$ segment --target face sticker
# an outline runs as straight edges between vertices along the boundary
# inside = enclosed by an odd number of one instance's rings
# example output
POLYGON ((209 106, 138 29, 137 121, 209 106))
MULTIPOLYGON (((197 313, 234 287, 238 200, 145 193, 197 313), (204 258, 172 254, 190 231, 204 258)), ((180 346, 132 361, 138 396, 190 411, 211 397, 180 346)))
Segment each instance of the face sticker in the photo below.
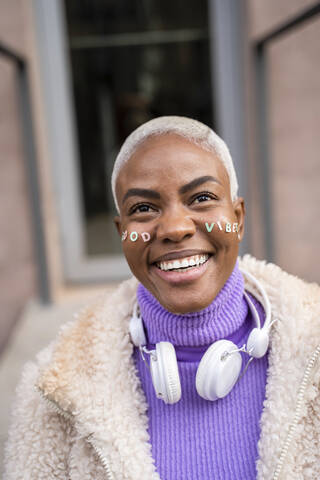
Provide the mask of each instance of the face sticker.
MULTIPOLYGON (((210 223, 206 222, 205 223, 206 230, 210 233, 211 233, 215 226, 220 230, 220 231, 225 230, 226 233, 234 233, 238 232, 238 223, 236 222, 230 223, 232 222, 225 222, 225 228, 223 228, 222 223, 219 221, 215 222, 210 223)), ((132 242, 136 242, 138 240, 139 236, 138 232, 134 231, 129 234, 129 238, 132 242)), ((151 236, 149 232, 143 232, 140 234, 143 241, 146 242, 150 240, 151 236)), ((122 234, 121 239, 123 241, 128 237, 128 233, 126 229, 122 234)))
POLYGON ((143 232, 141 235, 144 242, 149 241, 151 237, 149 233, 147 232, 143 232))
MULTIPOLYGON (((132 242, 136 242, 137 241, 139 237, 139 233, 135 231, 133 231, 129 234, 129 238, 132 242)), ((146 242, 150 240, 151 238, 151 236, 149 232, 142 232, 140 235, 144 242, 146 242)), ((123 242, 128 236, 128 231, 126 230, 122 232, 121 239, 123 242)))
POLYGON ((136 231, 132 231, 134 232, 131 232, 129 236, 131 241, 135 242, 138 238, 138 233, 136 231))
MULTIPOLYGON (((231 223, 229 222, 225 222, 225 232, 228 233, 234 232, 238 232, 238 223, 236 222, 231 223)), ((216 221, 218 222, 212 222, 209 226, 209 222, 205 222, 206 230, 210 233, 216 224, 220 231, 224 229, 223 228, 222 225, 220 221, 216 221)))

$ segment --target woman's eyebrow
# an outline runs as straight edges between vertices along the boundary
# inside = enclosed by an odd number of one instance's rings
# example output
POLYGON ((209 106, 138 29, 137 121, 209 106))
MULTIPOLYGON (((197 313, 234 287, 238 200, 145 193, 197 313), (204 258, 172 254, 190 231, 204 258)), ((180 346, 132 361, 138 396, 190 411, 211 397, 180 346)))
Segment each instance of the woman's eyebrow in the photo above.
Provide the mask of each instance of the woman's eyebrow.
MULTIPOLYGON (((123 198, 122 205, 128 197, 135 196, 143 196, 148 198, 155 199, 159 200, 161 197, 159 192, 150 189, 136 188, 130 188, 126 193, 123 198)), ((211 181, 215 182, 221 185, 223 184, 215 177, 211 176, 203 176, 195 179, 179 188, 179 194, 183 194, 204 183, 211 181)))
POLYGON ((215 182, 221 185, 223 184, 215 177, 211 176, 201 176, 203 177, 199 177, 193 180, 187 184, 179 188, 179 193, 182 194, 183 194, 196 187, 201 185, 206 182, 211 181, 215 182))
POLYGON ((142 196, 153 199, 160 199, 160 195, 157 191, 149 189, 135 188, 130 188, 126 193, 123 198, 122 203, 123 204, 128 197, 133 196, 142 196))

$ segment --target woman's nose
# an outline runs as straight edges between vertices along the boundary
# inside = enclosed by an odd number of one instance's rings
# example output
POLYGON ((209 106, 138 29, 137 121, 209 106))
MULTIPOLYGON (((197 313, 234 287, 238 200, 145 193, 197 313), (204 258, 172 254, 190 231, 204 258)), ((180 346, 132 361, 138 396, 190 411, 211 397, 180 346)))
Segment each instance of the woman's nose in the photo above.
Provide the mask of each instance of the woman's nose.
POLYGON ((174 242, 178 242, 184 239, 185 237, 194 235, 196 231, 196 226, 191 218, 187 216, 184 210, 185 209, 175 208, 163 214, 159 220, 157 227, 156 238, 162 241, 169 240, 174 242))

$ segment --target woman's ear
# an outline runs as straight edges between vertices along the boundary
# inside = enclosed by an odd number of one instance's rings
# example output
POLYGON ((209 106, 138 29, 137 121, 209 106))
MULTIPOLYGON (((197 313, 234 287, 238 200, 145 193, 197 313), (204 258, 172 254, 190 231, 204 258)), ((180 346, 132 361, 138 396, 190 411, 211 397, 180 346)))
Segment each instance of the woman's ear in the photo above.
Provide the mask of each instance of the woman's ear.
POLYGON ((114 218, 114 222, 120 237, 121 237, 122 233, 122 229, 120 216, 118 215, 117 214, 114 218))
POLYGON ((242 197, 238 197, 233 203, 234 212, 237 218, 238 226, 238 232, 239 240, 241 240, 244 234, 244 230, 245 212, 245 205, 244 198, 242 197))

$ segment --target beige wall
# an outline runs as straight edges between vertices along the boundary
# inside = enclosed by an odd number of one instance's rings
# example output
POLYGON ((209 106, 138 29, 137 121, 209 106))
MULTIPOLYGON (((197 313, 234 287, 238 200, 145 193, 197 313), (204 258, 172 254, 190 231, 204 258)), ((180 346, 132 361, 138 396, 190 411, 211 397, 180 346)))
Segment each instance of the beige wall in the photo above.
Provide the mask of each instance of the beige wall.
MULTIPOLYGON (((15 78, 15 70, 11 62, 0 57, 0 171, 0 272, 0 352, 27 299, 36 293, 36 269, 34 257, 28 184, 26 179, 22 138, 20 124, 20 113, 15 78)), ((22 1, 2 0, 0 6, 0 40, 23 54, 25 46, 25 37, 24 20, 22 12, 22 1)))
POLYGON ((271 162, 272 188, 271 196, 274 224, 276 257, 283 267, 299 276, 320 282, 320 272, 318 260, 320 255, 320 224, 318 220, 320 199, 320 137, 319 133, 320 117, 320 20, 319 15, 278 40, 272 41, 268 50, 269 76, 268 80, 270 101, 268 105, 271 142, 270 157, 271 162))
MULTIPOLYGON (((319 130, 320 114, 320 19, 317 15, 269 42, 266 51, 267 117, 268 134, 270 185, 270 202, 274 248, 274 257, 273 261, 289 272, 311 281, 320 281, 320 273, 317 262, 320 251, 320 226, 317 218, 320 199, 320 162, 319 158, 320 142, 319 130)), ((249 49, 265 34, 317 2, 293 1, 268 2, 249 0, 247 4, 249 16, 248 41, 249 49)), ((261 225, 261 211, 258 192, 250 198, 256 200, 252 215, 252 225, 261 225)), ((249 124, 249 135, 251 139, 257 139, 256 119, 254 109, 248 100, 251 117, 249 124)), ((258 172, 261 165, 257 148, 250 148, 251 163, 255 168, 255 182, 258 182, 258 172)), ((255 232, 255 239, 252 253, 264 255, 255 232)), ((251 91, 253 97, 260 93, 251 91)), ((251 64, 251 75, 254 73, 251 64)))
MULTIPOLYGON (((30 297, 38 295, 36 260, 32 230, 28 183, 24 167, 24 156, 20 125, 20 115, 12 68, 8 62, 0 59, 0 81, 1 103, 0 143, 1 163, 0 190, 0 284, 0 301, 2 308, 0 315, 0 352, 11 332, 22 308, 30 297), (12 178, 11 186, 6 183, 11 174, 12 178), (6 155, 9 150, 11 155, 6 155), (5 208, 10 204, 10 209, 5 208), (11 225, 9 230, 8 221, 11 225)), ((65 288, 62 270, 61 249, 61 238, 58 227, 55 193, 53 184, 52 163, 49 153, 48 135, 45 111, 45 104, 42 92, 41 74, 35 25, 35 14, 32 0, 0 0, 0 40, 23 56, 28 66, 29 80, 35 144, 38 171, 44 234, 46 246, 50 290, 53 302, 69 294, 73 295, 74 290, 65 288)))
MULTIPOLYGON (((11 334, 21 311, 29 298, 38 295, 37 280, 36 255, 33 238, 27 176, 24 169, 24 156, 20 125, 20 116, 12 66, 0 58, 0 159, 1 165, 0 188, 0 352, 11 334)), ((33 0, 0 0, 0 40, 25 58, 28 68, 35 144, 41 202, 41 208, 48 266, 48 280, 52 301, 59 303, 71 298, 79 298, 106 286, 86 285, 66 285, 63 274, 61 235, 56 208, 58 192, 54 184, 53 173, 54 160, 50 156, 49 140, 45 100, 43 94, 42 75, 38 47, 39 40, 37 36, 34 6, 33 0)))
POLYGON ((250 19, 250 35, 251 39, 257 40, 266 35, 281 25, 293 19, 299 14, 310 7, 314 6, 319 3, 314 0, 247 0, 250 19))

